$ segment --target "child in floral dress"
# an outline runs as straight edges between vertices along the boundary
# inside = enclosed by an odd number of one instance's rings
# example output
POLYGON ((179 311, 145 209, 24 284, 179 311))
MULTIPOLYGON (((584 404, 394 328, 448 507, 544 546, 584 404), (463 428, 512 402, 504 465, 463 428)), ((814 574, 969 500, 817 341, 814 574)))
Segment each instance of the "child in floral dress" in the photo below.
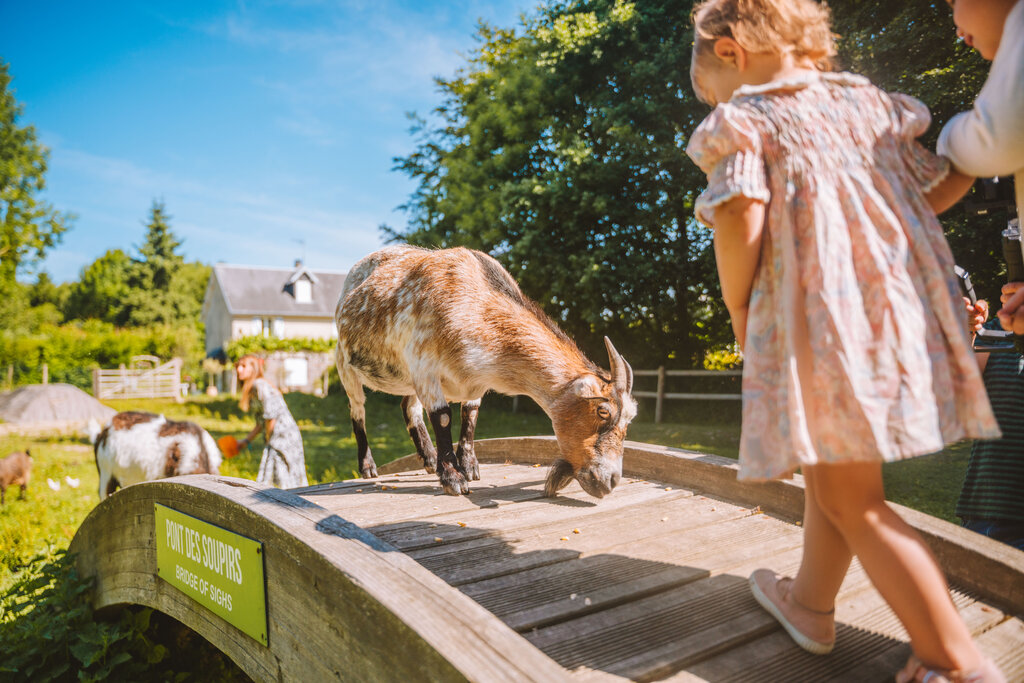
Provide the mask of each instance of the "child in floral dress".
POLYGON ((697 219, 714 228, 714 245, 723 295, 744 354, 743 411, 739 477, 746 479, 784 478, 801 467, 806 485, 803 560, 794 579, 762 568, 749 579, 755 597, 805 650, 824 655, 835 645, 834 601, 854 554, 910 634, 914 655, 897 680, 1003 681, 998 669, 982 657, 951 600, 943 574, 922 538, 885 503, 881 463, 934 452, 962 438, 993 438, 999 435, 969 343, 950 252, 929 199, 947 195, 948 162, 929 153, 915 141, 931 122, 926 106, 909 96, 883 93, 861 76, 826 71, 834 49, 827 8, 811 0, 708 0, 694 9, 695 39, 691 74, 696 94, 715 108, 693 133, 686 151, 708 176, 708 187, 695 203, 697 219))

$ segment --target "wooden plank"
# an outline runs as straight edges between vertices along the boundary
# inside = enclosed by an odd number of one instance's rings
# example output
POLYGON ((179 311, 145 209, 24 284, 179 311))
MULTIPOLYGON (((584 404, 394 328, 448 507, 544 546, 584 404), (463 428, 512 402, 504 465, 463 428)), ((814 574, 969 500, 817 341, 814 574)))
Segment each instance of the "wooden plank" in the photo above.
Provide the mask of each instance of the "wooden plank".
POLYGON ((519 632, 546 626, 611 607, 724 571, 734 565, 748 561, 752 554, 789 551, 801 544, 802 536, 798 529, 762 515, 753 515, 698 528, 670 531, 640 541, 632 539, 605 548, 599 554, 585 553, 577 559, 464 585, 459 588, 519 632))
MULTIPOLYGON (((652 521, 664 516, 663 509, 649 504, 634 506, 628 510, 612 509, 595 513, 584 521, 578 516, 573 519, 564 519, 528 529, 514 529, 507 533, 460 543, 437 543, 431 547, 409 551, 409 555, 454 586, 577 558, 585 552, 595 552, 619 542, 626 529, 635 543, 645 536, 660 533, 652 521), (585 532, 577 535, 571 531, 585 524, 585 532)), ((694 528, 750 514, 746 509, 724 505, 708 505, 708 501, 697 501, 690 497, 679 497, 668 501, 675 510, 684 511, 676 516, 678 528, 694 528)))
MULTIPOLYGON (((417 529, 439 521, 450 524, 472 520, 488 520, 487 526, 508 526, 508 520, 529 514, 549 518, 553 511, 569 508, 598 511, 624 505, 638 497, 649 498, 653 484, 627 479, 607 498, 597 499, 587 494, 574 483, 555 498, 545 498, 543 471, 528 466, 498 466, 492 483, 482 487, 476 487, 467 496, 448 496, 437 486, 435 475, 423 474, 389 475, 378 480, 326 490, 299 489, 294 492, 355 523, 385 534, 405 528, 417 529), (496 515, 487 511, 499 508, 502 512, 496 515)), ((491 477, 492 465, 483 470, 491 477)))
MULTIPOLYGON (((780 628, 775 620, 756 603, 750 593, 746 577, 752 569, 767 564, 767 558, 754 558, 728 572, 697 581, 643 600, 525 634, 528 639, 564 666, 584 673, 595 670, 640 680, 652 680, 664 677, 692 664, 738 647, 780 628)), ((870 584, 862 570, 855 565, 841 589, 840 600, 850 599, 869 589, 870 584)), ((771 558, 771 564, 786 573, 792 573, 799 564, 801 549, 794 549, 771 558)))
POLYGON ((435 513, 424 519, 393 524, 366 526, 370 531, 405 551, 438 547, 435 538, 442 537, 444 544, 461 542, 483 537, 496 537, 507 531, 517 536, 529 533, 546 534, 555 541, 583 525, 607 535, 614 531, 603 526, 606 520, 617 520, 634 512, 623 512, 624 508, 639 506, 646 508, 664 503, 692 498, 692 492, 643 482, 618 488, 612 495, 598 501, 581 491, 576 495, 522 501, 495 514, 487 508, 453 513, 435 513))
MULTIPOLYGON (((736 481, 737 463, 727 458, 679 449, 628 441, 624 445, 623 467, 626 474, 683 486, 702 493, 720 497, 740 505, 759 506, 787 520, 800 520, 803 509, 803 478, 797 475, 790 480, 753 483, 736 481)), ((1024 615, 1024 553, 955 525, 890 502, 891 507, 924 537, 936 555, 943 570, 950 579, 972 589, 1005 611, 1024 615)), ((527 460, 549 462, 558 456, 558 446, 553 436, 481 440, 476 443, 477 458, 483 462, 500 461, 521 462, 527 460)))
POLYGON ((559 667, 477 604, 453 590, 402 553, 345 520, 292 493, 258 486, 251 481, 199 475, 128 486, 95 508, 76 534, 72 547, 83 575, 97 577, 96 603, 99 608, 122 604, 148 605, 166 613, 197 631, 239 664, 254 680, 412 679, 469 680, 559 680, 563 674, 559 667), (153 502, 158 502, 264 542, 270 648, 263 646, 179 594, 155 576, 155 550, 153 539, 153 502), (123 531, 112 532, 120 523, 123 531))
POLYGON ((979 647, 985 655, 993 659, 1004 675, 1007 681, 1024 681, 1024 622, 1019 618, 1010 618, 977 637, 977 642, 979 647))
MULTIPOLYGON (((729 681, 737 683, 750 683, 767 680, 800 680, 873 681, 889 680, 897 670, 903 666, 910 653, 907 635, 895 615, 877 592, 870 588, 837 603, 837 638, 835 650, 827 656, 816 656, 805 652, 781 629, 730 651, 691 665, 665 680, 671 681, 729 681)), ((1004 618, 1001 613, 987 608, 966 593, 954 590, 952 597, 972 632, 977 633, 990 629, 1004 618)))

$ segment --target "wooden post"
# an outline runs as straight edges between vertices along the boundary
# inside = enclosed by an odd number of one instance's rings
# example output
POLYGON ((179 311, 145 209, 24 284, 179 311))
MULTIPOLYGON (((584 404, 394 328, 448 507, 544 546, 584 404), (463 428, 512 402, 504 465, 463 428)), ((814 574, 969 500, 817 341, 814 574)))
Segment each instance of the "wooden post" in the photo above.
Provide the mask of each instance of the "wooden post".
POLYGON ((512 401, 512 413, 516 413, 518 409, 519 395, 514 395, 512 401))
POLYGON ((94 368, 93 373, 93 396, 99 401, 102 397, 100 395, 100 371, 98 368, 94 368))
POLYGON ((661 423, 663 418, 663 409, 665 390, 665 386, 666 372, 665 367, 662 365, 658 367, 657 382, 657 392, 655 412, 655 423, 661 423))
POLYGON ((44 362, 42 365, 42 384, 48 384, 48 364, 44 362))
POLYGON ((13 363, 9 365, 7 371, 7 384, 8 390, 13 390, 14 386, 14 367, 13 363))

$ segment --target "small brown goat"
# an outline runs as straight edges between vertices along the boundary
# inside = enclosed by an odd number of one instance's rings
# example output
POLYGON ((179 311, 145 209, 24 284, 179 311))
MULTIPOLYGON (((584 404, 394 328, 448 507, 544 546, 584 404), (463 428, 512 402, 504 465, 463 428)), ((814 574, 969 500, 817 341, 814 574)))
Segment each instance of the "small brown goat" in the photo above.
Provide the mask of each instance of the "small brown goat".
POLYGON ((9 486, 20 485, 19 499, 23 497, 30 480, 32 464, 32 458, 29 450, 22 452, 16 452, 0 460, 0 504, 4 504, 6 490, 9 486))
POLYGON ((605 372, 585 358, 573 342, 529 299, 497 261, 482 252, 461 248, 432 251, 406 246, 384 248, 362 259, 348 274, 336 311, 339 375, 349 400, 361 476, 368 478, 378 476, 365 434, 365 387, 401 396, 407 428, 427 471, 436 469, 445 492, 454 496, 469 492, 468 481, 480 478, 473 446, 474 430, 481 398, 488 389, 510 395, 524 394, 535 400, 551 418, 562 455, 549 472, 545 491, 552 496, 575 477, 587 493, 601 498, 613 489, 622 475, 622 445, 628 424, 636 414, 636 403, 631 396, 632 370, 605 337, 612 373, 605 372), (462 403, 461 433, 457 453, 452 447, 450 401, 462 403), (425 405, 437 443, 436 452, 421 417, 425 405))

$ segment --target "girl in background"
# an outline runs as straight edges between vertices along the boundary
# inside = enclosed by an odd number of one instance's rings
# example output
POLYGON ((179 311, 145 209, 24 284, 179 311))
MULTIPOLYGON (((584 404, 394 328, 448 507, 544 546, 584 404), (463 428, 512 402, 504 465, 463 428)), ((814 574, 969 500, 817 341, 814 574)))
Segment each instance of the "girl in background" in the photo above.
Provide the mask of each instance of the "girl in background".
POLYGON ((805 478, 804 553, 794 579, 760 568, 749 577, 753 595, 803 648, 818 655, 830 652, 835 641, 834 602, 854 554, 909 633, 914 654, 896 680, 1002 682, 1000 671, 981 655, 950 597, 944 575, 923 539, 885 503, 881 463, 935 452, 964 437, 991 438, 999 435, 963 324, 963 304, 955 282, 952 256, 934 212, 950 202, 948 162, 929 153, 914 140, 927 129, 931 117, 923 103, 904 95, 883 93, 859 75, 826 72, 834 47, 827 7, 812 0, 707 0, 694 10, 695 36, 691 75, 696 95, 716 107, 691 136, 687 152, 708 176, 708 187, 695 204, 697 218, 714 229, 714 246, 723 296, 744 354, 743 411, 739 477, 750 480, 786 477, 801 467, 805 478))
POLYGON ((236 374, 242 383, 240 401, 241 409, 256 418, 256 426, 239 444, 245 449, 261 432, 264 436, 265 444, 256 481, 284 488, 308 486, 301 434, 295 421, 289 411, 281 393, 263 375, 263 359, 249 353, 236 362, 236 374))

